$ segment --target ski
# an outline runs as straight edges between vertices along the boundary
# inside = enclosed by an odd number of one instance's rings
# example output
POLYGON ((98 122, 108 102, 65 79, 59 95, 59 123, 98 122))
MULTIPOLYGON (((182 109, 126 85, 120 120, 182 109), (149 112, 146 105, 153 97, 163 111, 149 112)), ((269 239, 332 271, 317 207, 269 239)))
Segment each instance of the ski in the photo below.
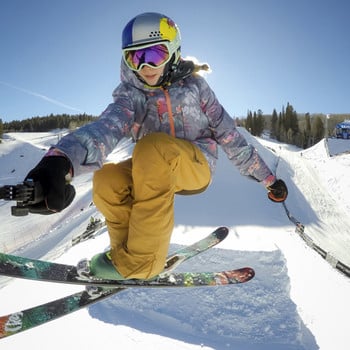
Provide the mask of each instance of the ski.
MULTIPOLYGON (((27 258, 8 254, 0 253, 0 275, 4 275, 12 277, 52 282, 74 284, 93 284, 105 286, 113 286, 117 287, 124 286, 146 285, 151 282, 136 280, 129 280, 121 281, 97 279, 89 280, 83 278, 78 274, 76 266, 56 263, 47 261, 27 258)), ((203 239, 189 246, 183 248, 168 257, 165 267, 164 273, 172 270, 182 262, 214 246, 222 241, 228 234, 228 229, 225 227, 219 227, 203 239)), ((158 281, 164 284, 164 277, 158 281)), ((172 276, 178 280, 182 276, 172 276)), ((156 285, 155 280, 152 285, 156 285)))
POLYGON ((254 277, 254 270, 250 266, 237 269, 229 270, 218 272, 165 272, 150 280, 133 279, 121 280, 110 280, 93 278, 87 279, 70 281, 65 283, 80 284, 90 286, 95 286, 115 288, 131 288, 136 287, 141 288, 164 287, 170 288, 171 287, 189 287, 214 286, 234 284, 247 282, 254 277))
POLYGON ((122 291, 122 288, 109 288, 101 291, 97 296, 91 295, 88 291, 84 290, 62 298, 40 305, 21 311, 9 314, 4 316, 0 316, 0 339, 25 331, 44 324, 50 321, 52 321, 93 304, 122 291))
MULTIPOLYGON (((108 288, 88 286, 86 290, 25 310, 0 317, 0 339, 27 330, 86 307, 122 291, 127 287, 117 288, 113 287, 108 288)), ((220 227, 205 238, 170 255, 167 260, 166 269, 169 272, 171 268, 175 268, 180 263, 197 255, 222 241, 228 235, 228 229, 224 227, 220 227)), ((216 276, 216 285, 225 284, 229 281, 232 283, 244 283, 254 277, 254 270, 248 268, 235 270, 230 272, 214 273, 208 273, 212 276, 216 276)), ((186 286, 195 285, 198 274, 187 273, 182 276, 187 278, 184 281, 186 286)))
MULTIPOLYGON (((126 289, 126 287, 117 288, 113 287, 106 288, 102 287, 97 287, 92 290, 89 288, 80 292, 40 305, 21 311, 9 314, 4 316, 0 316, 0 339, 10 336, 41 325, 59 318, 84 308, 122 291, 126 289)), ((249 268, 230 271, 215 274, 217 279, 214 285, 220 285, 238 283, 243 283, 249 281, 254 275, 254 271, 249 268)), ((182 286, 191 286, 198 285, 193 283, 193 274, 187 273, 187 282, 182 286)), ((204 285, 201 281, 199 285, 204 285)))
POLYGON ((71 243, 72 246, 85 241, 89 239, 97 237, 100 233, 100 229, 101 229, 105 226, 105 222, 100 219, 96 219, 92 217, 91 216, 89 224, 87 226, 85 231, 77 236, 72 238, 71 243))

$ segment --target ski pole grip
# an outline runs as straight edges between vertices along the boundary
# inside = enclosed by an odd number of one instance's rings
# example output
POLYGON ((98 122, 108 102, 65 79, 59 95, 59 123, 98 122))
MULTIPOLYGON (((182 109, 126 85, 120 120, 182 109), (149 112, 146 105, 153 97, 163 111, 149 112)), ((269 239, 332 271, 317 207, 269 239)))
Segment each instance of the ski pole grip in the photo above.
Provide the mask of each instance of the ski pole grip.
POLYGON ((26 179, 22 184, 12 185, 7 185, 0 187, 0 199, 2 199, 10 201, 14 200, 17 202, 16 205, 11 207, 11 214, 14 216, 26 216, 29 212, 29 206, 38 203, 42 202, 44 199, 43 190, 41 184, 30 179, 26 179))
POLYGON ((29 211, 29 206, 40 202, 44 200, 43 191, 42 187, 40 182, 35 182, 31 179, 26 179, 23 184, 17 186, 17 194, 16 198, 17 202, 16 206, 11 206, 11 214, 14 216, 24 216, 28 215, 29 211))

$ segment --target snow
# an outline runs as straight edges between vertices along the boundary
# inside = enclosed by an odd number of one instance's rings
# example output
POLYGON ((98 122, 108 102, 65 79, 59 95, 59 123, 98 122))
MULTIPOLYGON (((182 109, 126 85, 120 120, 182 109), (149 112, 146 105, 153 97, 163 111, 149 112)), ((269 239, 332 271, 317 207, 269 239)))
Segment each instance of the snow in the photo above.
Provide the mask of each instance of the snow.
MULTIPOLYGON (((129 289, 90 307, 31 330, 0 340, 0 350, 32 348, 53 350, 67 348, 94 349, 104 347, 123 349, 217 349, 264 350, 348 350, 350 335, 348 322, 350 310, 350 280, 339 272, 306 245, 294 231, 294 227, 286 216, 282 205, 268 201, 265 189, 260 185, 240 175, 222 153, 211 188, 201 195, 176 197, 175 227, 170 246, 170 251, 201 239, 217 226, 227 225, 230 229, 229 237, 218 246, 181 265, 178 270, 218 270, 251 265, 256 270, 256 277, 247 284, 223 287, 164 289, 129 289)), ((292 214, 306 226, 306 232, 316 243, 346 264, 350 266, 350 195, 350 141, 331 139, 322 141, 306 151, 267 139, 253 138, 245 130, 239 129, 257 149, 271 168, 287 183, 289 190, 287 205, 292 214)), ((15 217, 10 215, 10 207, 16 203, 0 201, 2 232, 0 236, 0 250, 26 256, 76 264, 82 257, 89 257, 108 248, 108 235, 104 227, 100 236, 71 247, 71 239, 84 231, 91 217, 101 217, 91 202, 91 174, 74 178, 77 197, 71 206, 62 213, 50 216, 37 216, 15 217)), ((48 147, 56 142, 63 132, 49 133, 8 133, 0 146, 0 185, 20 183, 30 169, 38 162, 48 147)), ((0 315, 24 309, 81 290, 78 286, 11 279, 0 277, 0 315)), ((128 156, 127 144, 123 153, 119 157, 128 156)))

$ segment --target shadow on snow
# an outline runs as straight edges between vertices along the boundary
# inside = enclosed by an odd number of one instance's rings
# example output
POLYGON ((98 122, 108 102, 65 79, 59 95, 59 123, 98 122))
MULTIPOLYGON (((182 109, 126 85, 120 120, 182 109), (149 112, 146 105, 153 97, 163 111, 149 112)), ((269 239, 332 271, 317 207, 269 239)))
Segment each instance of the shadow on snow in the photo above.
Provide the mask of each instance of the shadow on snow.
MULTIPOLYGON (((105 322, 118 325, 124 325, 145 332, 163 336, 194 344, 201 344, 218 349, 229 348, 234 348, 254 350, 314 350, 318 349, 315 339, 303 323, 289 294, 290 284, 284 257, 279 250, 268 252, 253 252, 212 249, 187 262, 183 263, 180 270, 202 271, 215 269, 222 270, 235 267, 250 266, 255 267, 256 275, 253 280, 245 284, 221 287, 161 289, 139 289, 127 290, 110 299, 90 307, 89 312, 91 316, 105 322)), ((171 249, 175 249, 176 245, 172 245, 171 249)))

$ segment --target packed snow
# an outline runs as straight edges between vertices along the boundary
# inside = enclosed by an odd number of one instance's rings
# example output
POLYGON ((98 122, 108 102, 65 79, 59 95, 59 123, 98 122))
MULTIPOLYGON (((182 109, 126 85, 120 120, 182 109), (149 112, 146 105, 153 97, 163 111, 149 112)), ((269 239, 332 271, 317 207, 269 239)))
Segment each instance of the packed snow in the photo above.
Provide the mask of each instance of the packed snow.
MULTIPOLYGON (((251 266, 256 270, 256 277, 246 284, 221 287, 162 289, 129 289, 87 308, 28 331, 0 340, 0 349, 90 349, 108 348, 125 349, 168 349, 311 350, 348 350, 350 342, 349 320, 350 308, 350 279, 339 272, 308 246, 295 232, 295 227, 288 219, 281 204, 271 203, 266 196, 266 191, 261 185, 241 176, 221 153, 217 172, 209 189, 201 195, 176 197, 175 227, 170 246, 171 251, 201 239, 218 226, 227 226, 231 229, 228 238, 218 246, 181 265, 178 270, 205 271, 251 266)), ((306 225, 305 231, 317 244, 347 265, 350 265, 350 175, 350 140, 326 139, 308 150, 302 150, 264 138, 253 138, 243 129, 239 129, 259 151, 267 163, 288 184, 289 194, 286 204, 293 215, 306 225)), ((91 217, 103 219, 91 202, 91 174, 76 177, 73 182, 78 195, 71 206, 60 214, 48 216, 29 215, 25 217, 11 217, 10 208, 15 202, 0 201, 1 226, 0 251, 19 255, 75 264, 83 257, 89 257, 108 248, 108 235, 105 228, 101 228, 97 237, 72 246, 71 241, 84 231, 91 217)), ((41 158, 49 146, 57 141, 63 131, 48 133, 7 133, 0 145, 0 185, 20 183, 27 173, 41 158)), ((0 315, 18 311, 79 291, 83 287, 6 278, 0 277, 0 315)), ((110 157, 115 161, 128 156, 130 149, 126 143, 121 152, 110 157)))

